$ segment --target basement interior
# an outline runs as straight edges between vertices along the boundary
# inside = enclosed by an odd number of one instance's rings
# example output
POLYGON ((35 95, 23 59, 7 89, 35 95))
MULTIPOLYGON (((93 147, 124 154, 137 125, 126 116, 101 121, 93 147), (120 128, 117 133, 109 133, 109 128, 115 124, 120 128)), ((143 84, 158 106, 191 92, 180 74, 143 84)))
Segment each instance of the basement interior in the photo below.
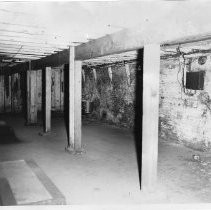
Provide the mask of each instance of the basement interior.
POLYGON ((211 203, 211 39, 211 30, 210 15, 211 2, 179 2, 175 1, 147 2, 141 1, 127 2, 0 2, 0 206, 43 205, 138 204, 165 203, 211 203))

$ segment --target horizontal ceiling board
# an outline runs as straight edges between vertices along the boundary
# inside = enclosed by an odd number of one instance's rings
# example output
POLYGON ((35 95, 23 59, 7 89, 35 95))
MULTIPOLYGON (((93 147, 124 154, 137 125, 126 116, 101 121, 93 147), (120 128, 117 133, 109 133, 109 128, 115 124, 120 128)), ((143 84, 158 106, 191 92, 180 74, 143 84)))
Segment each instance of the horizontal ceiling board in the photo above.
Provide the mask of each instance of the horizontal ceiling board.
POLYGON ((6 26, 10 25, 14 26, 18 26, 21 27, 19 26, 23 27, 32 28, 41 29, 45 29, 45 27, 30 25, 28 25, 17 23, 6 22, 0 21, 0 25, 6 25, 6 26))
POLYGON ((19 46, 19 47, 23 46, 28 48, 32 48, 47 49, 52 49, 63 50, 64 48, 57 47, 46 45, 42 45, 38 44, 38 46, 35 42, 35 44, 31 43, 33 44, 27 44, 29 43, 26 44, 18 42, 14 43, 9 43, 3 42, 2 43, 0 39, 0 47, 1 45, 8 46, 19 46))
POLYGON ((40 56, 47 56, 48 54, 37 53, 35 52, 31 53, 27 52, 16 52, 4 51, 0 51, 0 54, 5 55, 3 54, 8 55, 25 55, 40 56))
MULTIPOLYGON (((33 52, 37 53, 52 54, 56 51, 49 50, 45 50, 41 49, 42 50, 36 49, 28 49, 24 47, 22 47, 21 50, 21 52, 29 52, 33 53, 33 52)), ((0 50, 3 51, 17 52, 20 48, 21 47, 9 47, 11 48, 5 47, 1 47, 0 45, 0 50)))
POLYGON ((43 37, 35 36, 37 37, 35 37, 23 35, 10 34, 6 33, 1 33, 0 36, 0 38, 4 39, 13 38, 24 41, 35 41, 39 40, 40 41, 44 41, 45 43, 46 39, 43 37))
POLYGON ((58 45, 54 43, 42 42, 38 42, 34 41, 36 42, 29 41, 25 41, 10 39, 1 39, 0 37, 0 42, 9 43, 17 43, 21 45, 24 44, 22 45, 27 44, 31 44, 35 45, 39 46, 38 45, 42 47, 42 46, 46 47, 44 46, 49 46, 57 48, 63 48, 63 49, 67 48, 67 45, 58 45))
POLYGON ((37 36, 43 36, 43 34, 39 33, 30 33, 30 32, 25 30, 21 31, 17 31, 13 30, 1 29, 0 27, 0 31, 2 32, 13 33, 23 34, 28 35, 35 36, 39 35, 37 36))
POLYGON ((30 49, 26 49, 22 47, 16 48, 1 48, 0 46, 0 52, 6 52, 17 53, 24 52, 22 53, 27 52, 34 53, 32 52, 37 53, 39 53, 49 55, 55 53, 52 51, 45 51, 36 49, 32 50, 30 49))

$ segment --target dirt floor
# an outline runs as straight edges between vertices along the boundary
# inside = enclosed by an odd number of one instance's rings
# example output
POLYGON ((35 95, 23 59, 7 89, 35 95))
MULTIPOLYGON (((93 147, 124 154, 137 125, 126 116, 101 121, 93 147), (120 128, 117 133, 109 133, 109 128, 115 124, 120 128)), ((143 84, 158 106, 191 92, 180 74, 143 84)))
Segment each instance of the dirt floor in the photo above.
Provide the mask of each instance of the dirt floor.
POLYGON ((134 141, 132 132, 97 122, 83 120, 82 136, 83 144, 85 151, 82 155, 75 155, 65 152, 65 147, 67 144, 66 132, 63 119, 55 116, 52 120, 52 131, 49 135, 41 136, 39 134, 42 130, 42 126, 24 126, 24 120, 22 116, 18 115, 0 115, 0 121, 3 121, 12 128, 6 128, 11 132, 5 132, 4 123, 0 124, 0 161, 25 159, 26 160, 33 159, 45 173, 56 185, 66 198, 67 204, 136 204, 147 203, 186 203, 211 202, 211 155, 201 152, 197 152, 178 144, 166 141, 168 139, 160 139, 159 144, 158 173, 158 185, 156 191, 150 194, 141 193, 139 189, 139 180, 134 141), (9 139, 14 138, 9 143, 5 143, 5 138, 9 139), (192 159, 195 154, 201 157, 196 160, 192 159))

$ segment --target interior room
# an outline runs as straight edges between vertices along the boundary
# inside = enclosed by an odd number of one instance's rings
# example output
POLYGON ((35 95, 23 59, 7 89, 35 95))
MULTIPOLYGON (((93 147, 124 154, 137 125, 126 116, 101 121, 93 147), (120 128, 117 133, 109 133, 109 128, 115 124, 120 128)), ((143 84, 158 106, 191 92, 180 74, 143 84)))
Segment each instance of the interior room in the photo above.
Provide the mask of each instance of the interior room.
POLYGON ((211 199, 211 97, 211 30, 210 15, 211 3, 207 2, 164 1, 156 2, 135 1, 99 2, 0 2, 0 202, 0 206, 33 205, 91 205, 119 204, 190 203, 209 203, 211 199))

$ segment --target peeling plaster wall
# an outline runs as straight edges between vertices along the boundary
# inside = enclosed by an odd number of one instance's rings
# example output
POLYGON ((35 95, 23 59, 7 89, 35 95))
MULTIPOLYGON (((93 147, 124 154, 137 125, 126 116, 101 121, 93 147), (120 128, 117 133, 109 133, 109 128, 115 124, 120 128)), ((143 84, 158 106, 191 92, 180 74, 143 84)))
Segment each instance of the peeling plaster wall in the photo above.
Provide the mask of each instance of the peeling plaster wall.
POLYGON ((192 95, 185 94, 181 87, 182 79, 181 73, 179 66, 179 59, 164 61, 161 62, 160 87, 160 135, 168 140, 176 140, 183 143, 188 146, 197 149, 202 150, 211 149, 211 98, 210 100, 211 93, 211 57, 208 57, 207 62, 203 65, 198 65, 198 59, 193 60, 189 68, 192 71, 197 71, 204 70, 205 72, 204 90, 191 91, 192 95))
MULTIPOLYGON (((181 87, 182 79, 182 72, 179 66, 179 59, 165 60, 161 60, 160 85, 159 123, 159 135, 168 141, 175 141, 186 145, 192 148, 200 150, 206 150, 211 148, 211 57, 208 57, 207 62, 203 65, 198 65, 198 59, 193 60, 190 67, 190 71, 198 71, 202 70, 206 71, 205 76, 204 90, 192 91, 193 95, 186 95, 181 87)), ((135 63, 129 65, 129 78, 124 64, 111 67, 112 73, 112 82, 109 76, 108 67, 96 68, 96 80, 92 69, 84 69, 83 86, 83 100, 88 100, 92 102, 91 117, 118 125, 130 128, 134 127, 134 99, 135 77, 135 63)))
POLYGON ((85 80, 83 78, 82 89, 82 99, 90 101, 92 105, 91 116, 92 117, 122 126, 132 128, 134 124, 134 99, 135 77, 135 64, 129 64, 129 74, 126 70, 126 65, 118 65, 110 67, 105 66, 94 70, 92 69, 88 69, 84 70, 85 80))

